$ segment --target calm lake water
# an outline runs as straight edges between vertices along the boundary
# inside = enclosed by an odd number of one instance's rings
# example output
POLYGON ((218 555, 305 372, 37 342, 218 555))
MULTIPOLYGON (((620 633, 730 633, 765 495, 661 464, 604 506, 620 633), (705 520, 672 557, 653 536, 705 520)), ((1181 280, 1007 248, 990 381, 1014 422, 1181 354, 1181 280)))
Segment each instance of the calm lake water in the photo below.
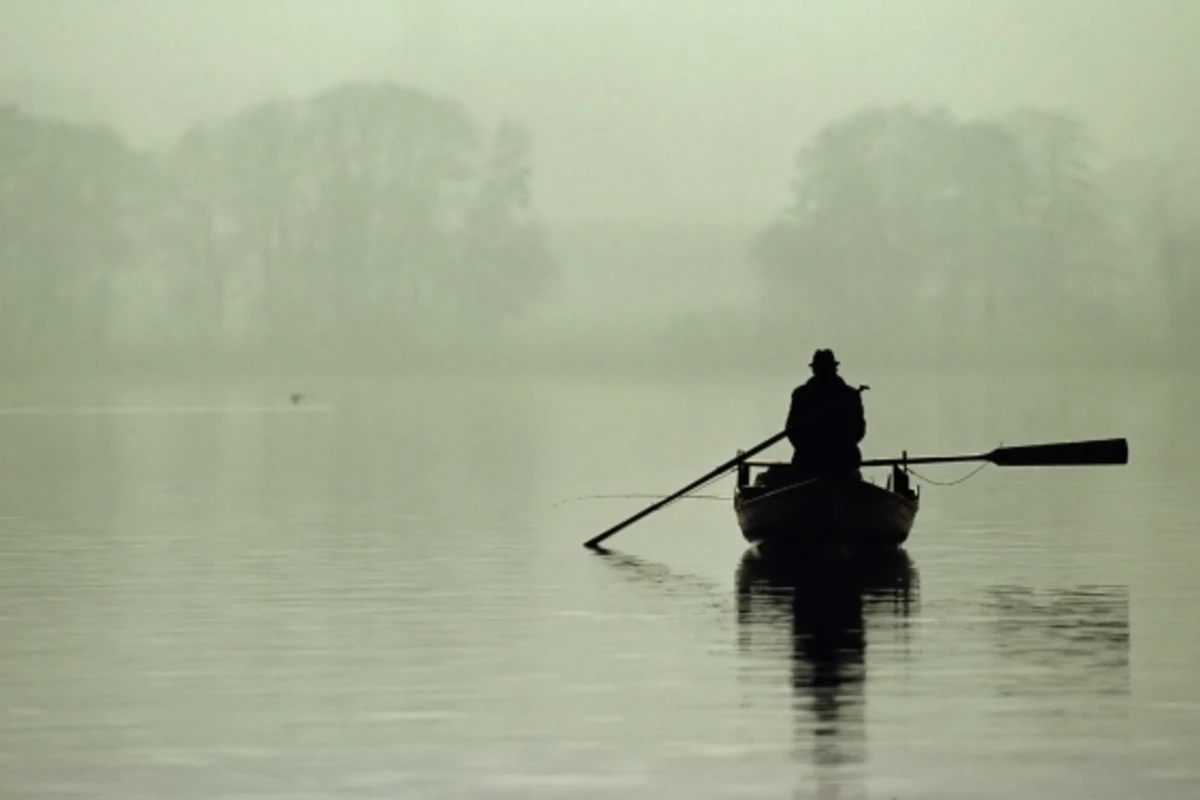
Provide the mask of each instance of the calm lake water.
MULTIPOLYGON (((1200 795, 1200 538, 1198 383, 1181 378, 1076 375, 1011 378, 848 374, 870 384, 866 456, 973 451, 1026 442, 1127 435, 1132 459, 1126 468, 987 469, 955 487, 922 485, 924 503, 905 559, 855 577, 824 573, 798 586, 765 573, 746 557, 728 499, 684 500, 609 539, 610 556, 584 551, 581 542, 651 501, 580 496, 669 492, 782 427, 791 375, 773 385, 375 382, 97 387, 8 383, 0 400, 0 798, 524 798, 531 797, 1010 798, 1193 798, 1200 795), (297 407, 286 399, 295 388, 308 393, 297 407)), ((972 469, 962 465, 923 469, 922 476, 945 483, 972 469)), ((732 477, 703 491, 729 498, 732 477)))

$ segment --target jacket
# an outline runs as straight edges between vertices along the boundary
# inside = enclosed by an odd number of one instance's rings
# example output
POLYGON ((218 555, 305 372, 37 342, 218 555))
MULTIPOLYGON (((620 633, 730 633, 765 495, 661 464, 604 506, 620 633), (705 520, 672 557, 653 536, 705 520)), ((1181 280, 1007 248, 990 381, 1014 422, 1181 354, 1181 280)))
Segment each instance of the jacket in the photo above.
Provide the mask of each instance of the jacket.
POLYGON ((850 386, 838 375, 826 376, 814 376, 793 391, 785 428, 789 440, 796 450, 816 455, 844 453, 856 448, 866 435, 865 414, 860 390, 850 386))

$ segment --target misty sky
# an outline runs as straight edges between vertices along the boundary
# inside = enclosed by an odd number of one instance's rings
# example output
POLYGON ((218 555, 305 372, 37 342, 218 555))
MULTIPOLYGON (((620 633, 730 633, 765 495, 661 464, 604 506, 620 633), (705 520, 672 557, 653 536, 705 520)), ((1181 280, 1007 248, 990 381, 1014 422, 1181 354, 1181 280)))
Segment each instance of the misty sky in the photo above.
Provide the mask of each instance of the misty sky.
POLYGON ((1193 0, 534 0, 0 0, 0 92, 25 99, 35 95, 49 109, 110 118, 137 142, 165 141, 195 118, 215 116, 278 92, 307 92, 347 78, 388 77, 455 94, 488 122, 507 111, 531 123, 538 139, 538 204, 547 220, 623 217, 763 222, 781 203, 792 155, 803 138, 831 117, 871 102, 942 102, 965 114, 994 112, 1024 101, 1054 105, 1082 115, 1106 144, 1127 152, 1200 140, 1200 53, 1192 40, 1200 25, 1200 2, 1193 0))

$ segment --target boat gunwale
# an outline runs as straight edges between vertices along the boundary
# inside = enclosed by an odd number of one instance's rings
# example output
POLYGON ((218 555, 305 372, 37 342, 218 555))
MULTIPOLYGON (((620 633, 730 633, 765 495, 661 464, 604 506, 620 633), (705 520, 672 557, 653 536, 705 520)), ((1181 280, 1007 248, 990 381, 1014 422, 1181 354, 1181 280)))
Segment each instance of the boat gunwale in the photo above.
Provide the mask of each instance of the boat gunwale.
POLYGON ((747 497, 743 491, 743 487, 737 487, 734 499, 736 508, 747 508, 763 500, 778 500, 781 495, 822 482, 830 482, 853 486, 855 490, 864 488, 896 501, 916 511, 919 507, 919 496, 910 497, 870 482, 862 480, 843 482, 820 478, 809 478, 804 480, 775 488, 758 495, 747 497))

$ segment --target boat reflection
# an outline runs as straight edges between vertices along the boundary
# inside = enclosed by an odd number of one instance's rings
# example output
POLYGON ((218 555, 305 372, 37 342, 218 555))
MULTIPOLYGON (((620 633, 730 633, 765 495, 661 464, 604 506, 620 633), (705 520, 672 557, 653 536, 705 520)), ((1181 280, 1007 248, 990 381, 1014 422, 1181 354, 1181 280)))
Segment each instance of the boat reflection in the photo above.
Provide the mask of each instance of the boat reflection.
MULTIPOLYGON (((785 626, 791 690, 795 699, 794 741, 797 758, 813 761, 817 798, 840 798, 864 796, 860 771, 866 759, 865 700, 868 630, 875 636, 877 623, 890 621, 900 635, 901 644, 907 641, 907 620, 917 607, 917 569, 907 554, 901 550, 858 561, 801 565, 767 558, 750 549, 743 558, 736 573, 739 642, 743 655, 756 656, 758 641, 777 642, 779 626, 785 626)), ((765 655, 777 654, 779 648, 768 646, 761 651, 765 655)))

